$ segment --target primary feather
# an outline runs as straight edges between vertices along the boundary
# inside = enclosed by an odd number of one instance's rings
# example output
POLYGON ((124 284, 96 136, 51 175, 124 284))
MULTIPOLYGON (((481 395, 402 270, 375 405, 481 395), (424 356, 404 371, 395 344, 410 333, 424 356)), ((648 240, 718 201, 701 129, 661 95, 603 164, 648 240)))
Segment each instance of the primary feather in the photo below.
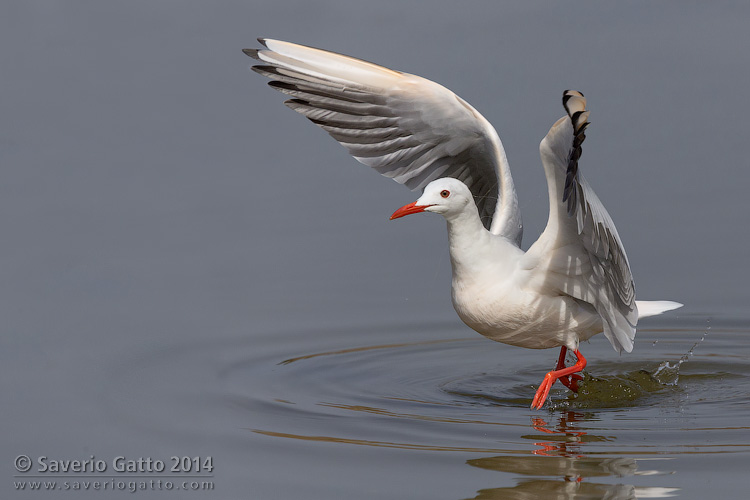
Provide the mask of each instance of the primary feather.
POLYGON ((245 49, 246 54, 262 62, 252 69, 271 79, 270 86, 292 98, 285 103, 327 132, 362 163, 412 189, 425 189, 421 199, 403 209, 403 214, 430 211, 441 213, 448 223, 454 305, 461 319, 480 333, 499 342, 533 348, 564 346, 576 350, 579 342, 603 331, 617 352, 632 350, 638 318, 660 313, 682 305, 669 301, 653 302, 636 301, 633 278, 623 245, 610 215, 578 169, 589 116, 586 100, 581 92, 569 90, 562 95, 566 115, 557 120, 540 144, 540 153, 548 185, 550 211, 546 229, 526 253, 520 249, 522 227, 517 198, 504 149, 495 129, 470 105, 445 87, 423 78, 336 53, 270 39, 260 39, 263 49, 245 49))

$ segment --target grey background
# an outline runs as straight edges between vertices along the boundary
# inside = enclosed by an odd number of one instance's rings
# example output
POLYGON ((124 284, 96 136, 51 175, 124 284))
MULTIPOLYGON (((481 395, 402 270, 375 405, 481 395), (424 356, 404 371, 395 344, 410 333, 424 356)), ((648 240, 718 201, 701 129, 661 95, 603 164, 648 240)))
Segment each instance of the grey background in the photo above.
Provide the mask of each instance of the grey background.
MULTIPOLYGON (((458 323, 449 302, 449 268, 442 219, 425 215, 389 223, 391 211, 418 197, 354 161, 321 131, 282 106, 282 99, 251 71, 241 48, 256 47, 255 36, 269 36, 339 51, 438 81, 468 100, 496 126, 511 162, 525 224, 524 247, 530 246, 547 220, 546 186, 538 155, 538 143, 561 113, 560 95, 567 87, 584 91, 593 114, 580 166, 616 222, 633 267, 639 299, 675 299, 687 304, 681 314, 747 318, 748 170, 749 5, 745 2, 522 2, 150 1, 10 1, 0 6, 0 267, 2 471, 18 453, 56 453, 64 458, 110 448, 146 454, 156 433, 122 426, 102 402, 115 398, 117 363, 131 364, 141 353, 168 352, 187 342, 239 337, 276 329, 349 324, 386 318, 403 323, 425 319, 458 323)), ((167 412, 132 398, 134 412, 167 412)), ((211 443, 208 436, 202 444, 184 443, 190 453, 211 443)), ((225 489, 241 483, 236 477, 225 480, 225 489)))

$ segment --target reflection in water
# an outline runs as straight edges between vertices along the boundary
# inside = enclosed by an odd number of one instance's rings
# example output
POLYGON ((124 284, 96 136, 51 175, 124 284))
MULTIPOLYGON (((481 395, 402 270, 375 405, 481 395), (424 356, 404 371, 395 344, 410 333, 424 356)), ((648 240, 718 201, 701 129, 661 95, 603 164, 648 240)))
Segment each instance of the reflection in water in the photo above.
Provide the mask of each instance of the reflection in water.
POLYGON ((540 476, 539 479, 520 478, 515 486, 480 490, 474 498, 478 500, 501 499, 597 499, 660 498, 674 496, 679 489, 673 488, 639 488, 632 485, 618 484, 613 485, 588 482, 585 477, 619 477, 639 475, 656 475, 659 471, 638 471, 637 461, 631 457, 597 458, 585 457, 583 448, 585 443, 608 441, 614 438, 592 435, 577 428, 576 422, 590 420, 593 416, 575 412, 567 412, 557 416, 557 423, 551 427, 543 418, 531 417, 531 427, 542 434, 525 435, 520 437, 533 441, 538 448, 531 451, 531 456, 505 455, 468 460, 466 464, 483 469, 528 476, 540 476), (550 476, 562 479, 551 481, 550 476))
MULTIPOLYGON (((531 428, 539 433, 520 436, 524 439, 531 440, 536 448, 526 454, 521 450, 430 445, 401 442, 392 442, 325 436, 302 435, 259 430, 253 432, 270 437, 395 449, 443 452, 501 453, 501 455, 468 460, 468 465, 482 469, 520 475, 515 486, 480 490, 474 499, 599 499, 662 498, 675 496, 680 488, 654 487, 639 487, 629 484, 607 484, 588 481, 592 477, 654 476, 665 473, 653 470, 639 471, 637 460, 630 457, 612 457, 608 458, 588 457, 584 454, 586 444, 610 441, 615 438, 594 435, 579 429, 576 423, 594 419, 594 416, 570 411, 556 417, 556 424, 550 425, 540 417, 531 417, 531 428)), ((347 408, 358 412, 363 408, 347 408)), ((457 419, 451 423, 463 423, 457 419)))
POLYGON ((536 500, 541 498, 555 500, 582 500, 586 499, 597 500, 605 499, 610 500, 645 498, 663 498, 675 496, 677 489, 653 487, 640 488, 629 485, 610 485, 574 482, 562 482, 547 480, 521 480, 517 486, 510 488, 500 488, 480 490, 473 500, 536 500))
MULTIPOLYGON (((670 330, 659 344, 652 343, 648 359, 599 360, 592 368, 597 376, 586 374, 577 395, 561 388, 554 393, 547 413, 528 411, 536 373, 525 358, 507 357, 498 365, 496 353, 483 349, 478 340, 450 338, 451 330, 436 340, 432 327, 423 340, 403 341, 399 331, 377 342, 351 342, 340 332, 328 343, 305 332, 271 343, 276 349, 262 356, 254 343, 243 350, 231 345, 231 356, 222 355, 221 377, 236 413, 258 439, 287 440, 280 450, 304 450, 330 461, 333 472, 339 456, 365 454, 388 456, 388 465, 400 472, 416 459, 437 454, 435 474, 474 477, 481 468, 493 483, 462 485, 455 498, 660 498, 678 495, 684 484, 680 472, 652 470, 647 464, 703 463, 711 453, 729 463, 736 463, 727 453, 746 455, 748 448, 744 422, 748 382, 748 358, 737 350, 739 335, 711 335, 713 352, 700 352, 690 358, 694 338, 675 342, 679 332, 670 330)), ((207 349, 198 349, 195 355, 205 359, 207 349)))
POLYGON ((578 429, 571 424, 583 419, 583 414, 572 412, 567 412, 560 417, 558 423, 553 430, 549 428, 547 422, 538 417, 532 417, 532 427, 536 430, 547 434, 547 436, 521 436, 522 438, 535 440, 541 438, 546 440, 533 443, 543 448, 540 450, 535 450, 531 452, 537 455, 581 458, 580 443, 595 441, 608 441, 609 439, 599 436, 592 435, 578 429))
POLYGON ((191 440, 197 432, 227 440, 225 449, 238 449, 237 462, 244 475, 248 453, 262 458, 265 469, 254 479, 273 492, 283 478, 294 476, 300 485, 300 496, 313 497, 308 491, 366 491, 355 483, 363 477, 390 493, 366 498, 411 498, 420 487, 422 496, 465 498, 659 498, 687 491, 697 498, 712 487, 696 488, 695 470, 714 483, 731 477, 735 483, 722 482, 722 498, 746 498, 747 486, 741 483, 750 451, 747 417, 750 389, 750 336, 747 329, 715 332, 683 363, 700 333, 671 329, 657 335, 647 330, 640 331, 643 357, 611 359, 609 344, 592 344, 588 350, 597 358, 577 397, 564 388, 557 389, 547 412, 531 412, 528 408, 541 369, 526 356, 515 356, 487 348, 483 339, 453 338, 453 327, 430 324, 423 330, 366 327, 360 330, 272 332, 265 336, 186 344, 126 359, 110 377, 111 396, 105 400, 109 417, 138 432, 191 440), (189 415, 192 422, 215 422, 205 427, 174 421, 175 413, 189 415), (130 403, 137 397, 156 410, 144 413, 130 403), (237 438, 237 429, 250 431, 247 441, 237 438), (217 414, 227 416, 226 425, 216 425, 217 414), (377 474, 370 474, 367 464, 377 464, 377 474), (344 473, 360 466, 357 474, 344 473))

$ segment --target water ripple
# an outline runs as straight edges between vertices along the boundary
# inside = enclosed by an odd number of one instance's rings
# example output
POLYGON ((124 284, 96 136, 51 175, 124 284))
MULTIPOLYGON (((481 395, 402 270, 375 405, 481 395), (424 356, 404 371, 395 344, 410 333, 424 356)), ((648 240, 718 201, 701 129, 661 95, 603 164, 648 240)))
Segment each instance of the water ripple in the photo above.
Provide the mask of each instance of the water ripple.
POLYGON ((605 341, 583 346, 590 363, 577 395, 557 385, 544 412, 528 408, 537 385, 556 359, 553 351, 524 351, 489 342, 480 337, 462 336, 453 326, 432 324, 419 326, 366 327, 318 332, 278 332, 249 340, 243 337, 191 346, 142 358, 117 375, 122 384, 118 400, 109 402, 121 417, 157 431, 171 426, 165 421, 138 421, 144 416, 121 404, 136 386, 142 390, 151 370, 164 374, 167 364, 173 380, 150 380, 149 390, 155 401, 174 396, 175 381, 202 380, 201 384, 183 387, 187 410, 197 415, 220 404, 232 419, 260 439, 282 440, 303 447, 325 444, 448 455, 471 467, 517 476, 514 486, 480 490, 475 498, 529 498, 533 491, 565 498, 593 498, 605 494, 613 498, 657 498, 676 494, 676 489, 653 478, 671 478, 670 460, 690 460, 694 457, 750 455, 750 427, 744 425, 750 392, 748 332, 714 328, 709 337, 700 327, 639 331, 638 349, 630 356, 616 357, 605 341), (619 483, 593 482, 586 478, 610 477, 619 483), (626 477, 642 486, 618 484, 626 477))

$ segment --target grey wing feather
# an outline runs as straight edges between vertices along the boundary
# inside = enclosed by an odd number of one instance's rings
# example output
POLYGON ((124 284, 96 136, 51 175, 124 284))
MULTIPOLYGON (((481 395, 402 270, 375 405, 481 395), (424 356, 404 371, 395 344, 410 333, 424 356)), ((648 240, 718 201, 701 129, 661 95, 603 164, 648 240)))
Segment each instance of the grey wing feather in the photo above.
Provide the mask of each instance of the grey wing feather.
MULTIPOLYGON (((471 190, 484 224, 489 229, 498 204, 500 185, 499 162, 507 162, 495 130, 470 105, 442 86, 417 76, 395 71, 364 61, 322 50, 274 40, 259 39, 266 49, 244 49, 246 54, 264 63, 252 68, 258 73, 272 80, 269 85, 292 98, 284 103, 323 129, 346 148, 355 159, 413 190, 424 188, 431 181, 440 177, 452 177, 462 180, 471 190)), ((518 222, 510 237, 520 243, 520 215, 514 214, 518 222)))
POLYGON ((538 248, 555 248, 557 253, 551 260, 555 286, 562 292, 592 305, 602 318, 605 334, 618 352, 632 350, 638 316, 633 279, 626 253, 616 228, 608 212, 579 170, 578 163, 588 121, 589 112, 585 110, 586 100, 580 92, 566 91, 562 98, 568 115, 558 120, 541 143, 540 150, 549 186, 550 200, 550 218, 544 233, 540 238, 538 248), (574 267, 569 262, 577 262, 574 267))

